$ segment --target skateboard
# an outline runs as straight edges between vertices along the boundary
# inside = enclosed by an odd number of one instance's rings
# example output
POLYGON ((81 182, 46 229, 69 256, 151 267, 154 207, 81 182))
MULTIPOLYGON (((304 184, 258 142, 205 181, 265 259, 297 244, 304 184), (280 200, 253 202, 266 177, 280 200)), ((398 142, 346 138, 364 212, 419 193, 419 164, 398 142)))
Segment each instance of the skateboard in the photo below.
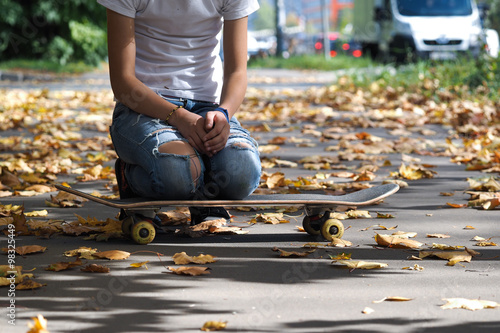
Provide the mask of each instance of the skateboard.
POLYGON ((296 206, 304 209, 305 215, 303 222, 303 228, 308 234, 316 236, 321 235, 330 242, 333 238, 341 238, 344 232, 344 227, 341 221, 331 218, 331 211, 339 206, 365 206, 374 204, 398 191, 400 187, 396 184, 385 184, 357 191, 349 194, 336 196, 323 194, 285 194, 251 195, 241 200, 148 200, 144 198, 138 198, 119 200, 111 200, 97 197, 84 192, 60 185, 54 185, 58 189, 98 203, 121 210, 122 231, 134 241, 139 244, 148 244, 155 238, 156 232, 154 221, 157 212, 163 207, 263 207, 296 206))

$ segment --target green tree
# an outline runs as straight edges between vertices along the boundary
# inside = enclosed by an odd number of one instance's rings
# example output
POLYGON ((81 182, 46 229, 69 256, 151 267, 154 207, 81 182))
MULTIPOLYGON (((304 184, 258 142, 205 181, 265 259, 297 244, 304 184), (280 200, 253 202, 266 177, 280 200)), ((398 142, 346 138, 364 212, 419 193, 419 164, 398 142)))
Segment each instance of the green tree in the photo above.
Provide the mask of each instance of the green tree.
POLYGON ((480 1, 480 3, 485 3, 489 5, 490 9, 489 9, 487 17, 485 19, 485 23, 488 28, 494 29, 500 33, 500 0, 483 0, 485 1, 480 1))
POLYGON ((253 20, 253 30, 275 29, 276 24, 275 23, 275 7, 266 1, 262 1, 260 4, 260 8, 255 15, 257 16, 253 20))
POLYGON ((45 59, 63 64, 69 61, 81 61, 95 65, 107 55, 105 30, 106 22, 106 10, 94 0, 0 0, 0 5, 4 12, 0 17, 0 51, 2 55, 2 60, 17 59, 45 59))

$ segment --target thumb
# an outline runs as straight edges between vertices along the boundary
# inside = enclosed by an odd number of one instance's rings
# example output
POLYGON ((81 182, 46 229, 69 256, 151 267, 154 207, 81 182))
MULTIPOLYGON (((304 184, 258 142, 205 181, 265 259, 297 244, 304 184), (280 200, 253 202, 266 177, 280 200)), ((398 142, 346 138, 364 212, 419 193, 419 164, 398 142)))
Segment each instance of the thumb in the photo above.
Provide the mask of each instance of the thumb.
POLYGON ((214 127, 216 119, 216 115, 215 112, 212 116, 212 114, 207 114, 205 125, 205 130, 208 131, 209 131, 214 127))

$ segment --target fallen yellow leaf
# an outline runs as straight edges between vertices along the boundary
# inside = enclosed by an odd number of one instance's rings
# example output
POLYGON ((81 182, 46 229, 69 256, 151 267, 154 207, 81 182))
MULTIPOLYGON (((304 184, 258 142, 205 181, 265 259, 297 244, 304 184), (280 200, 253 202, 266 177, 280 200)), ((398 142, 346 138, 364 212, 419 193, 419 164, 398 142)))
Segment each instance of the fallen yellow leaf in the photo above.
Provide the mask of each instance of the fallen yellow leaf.
POLYGON ((328 246, 333 247, 350 247, 352 246, 352 242, 350 242, 350 241, 338 238, 333 238, 331 242, 328 245, 328 246))
POLYGON ((440 307, 443 309, 465 309, 473 311, 488 308, 493 308, 500 307, 500 303, 492 301, 483 300, 475 299, 474 300, 462 298, 446 298, 442 300, 448 302, 440 307))
POLYGON ((382 299, 377 301, 373 301, 373 303, 381 303, 385 301, 392 302, 401 302, 410 301, 413 299, 409 298, 396 296, 391 296, 393 297, 386 297, 382 299))
POLYGON ((130 255, 130 253, 125 251, 115 250, 111 250, 109 251, 97 252, 92 255, 98 258, 113 260, 122 260, 128 258, 130 255))
POLYGON ((207 321, 200 330, 208 332, 211 331, 217 331, 225 329, 227 325, 227 322, 213 321, 207 321))
POLYGON ((465 247, 463 246, 452 246, 445 244, 439 244, 433 243, 431 247, 433 249, 437 249, 446 251, 455 250, 463 249, 465 247))
MULTIPOLYGON (((16 247, 16 253, 20 255, 25 255, 33 253, 44 252, 46 249, 46 247, 44 247, 36 245, 27 245, 29 246, 24 246, 16 247)), ((5 252, 8 252, 8 249, 6 248, 1 249, 5 252)))
POLYGON ((470 262, 473 256, 480 254, 477 252, 466 248, 465 251, 434 251, 430 250, 430 251, 425 250, 419 252, 419 257, 424 258, 429 256, 433 256, 450 261, 446 264, 449 266, 452 266, 459 262, 470 262))
POLYGON ((375 236, 375 240, 377 244, 384 247, 399 248, 405 249, 410 248, 417 248, 422 247, 423 243, 413 240, 402 238, 395 236, 376 234, 375 236))
POLYGON ((190 267, 182 266, 178 268, 174 268, 169 266, 170 267, 167 267, 172 273, 180 275, 186 275, 197 276, 206 274, 210 274, 209 268, 207 267, 190 267))
POLYGON ((50 264, 46 269, 46 270, 51 271, 58 271, 65 270, 78 266, 82 265, 82 262, 79 257, 73 262, 59 262, 54 264, 50 264))
POLYGON ((39 288, 46 285, 47 284, 42 284, 30 279, 26 279, 24 280, 16 286, 16 290, 31 290, 39 288))
POLYGON ((180 252, 182 253, 177 253, 173 255, 172 259, 176 265, 183 265, 193 263, 200 264, 204 264, 216 262, 215 257, 211 255, 207 255, 191 256, 187 255, 186 252, 180 252))
POLYGON ((404 270, 408 270, 423 271, 424 269, 423 267, 417 264, 413 265, 415 266, 405 267, 401 268, 404 270))
POLYGON ((280 252, 280 257, 305 257, 309 255, 310 254, 315 252, 315 249, 303 252, 293 251, 288 251, 282 250, 276 247, 275 246, 272 250, 276 252, 280 252))
POLYGON ((374 312, 375 312, 375 310, 369 307, 365 307, 362 311, 363 314, 370 314, 374 312))
POLYGON ((37 317, 33 317, 32 320, 35 322, 31 323, 28 323, 29 331, 28 329, 27 333, 49 333, 48 329, 47 328, 47 320, 40 314, 39 313, 37 317))
POLYGON ((145 269, 148 269, 147 264, 148 263, 150 262, 148 261, 144 261, 146 262, 132 263, 129 265, 134 268, 139 268, 144 266, 145 269))
POLYGON ((445 234, 427 234, 426 237, 431 238, 450 238, 450 236, 445 234))
POLYGON ((64 252, 64 255, 68 257, 72 257, 74 256, 79 257, 83 259, 89 259, 87 260, 97 259, 93 256, 97 251, 98 253, 97 249, 93 249, 88 247, 80 247, 80 248, 73 250, 71 250, 64 252))
POLYGON ((362 261, 342 260, 336 260, 338 261, 333 261, 343 265, 344 265, 351 269, 375 269, 388 267, 388 264, 384 263, 372 262, 362 261))
POLYGON ((48 211, 46 210, 40 210, 38 211, 27 212, 26 211, 25 216, 30 217, 43 217, 48 215, 48 211))

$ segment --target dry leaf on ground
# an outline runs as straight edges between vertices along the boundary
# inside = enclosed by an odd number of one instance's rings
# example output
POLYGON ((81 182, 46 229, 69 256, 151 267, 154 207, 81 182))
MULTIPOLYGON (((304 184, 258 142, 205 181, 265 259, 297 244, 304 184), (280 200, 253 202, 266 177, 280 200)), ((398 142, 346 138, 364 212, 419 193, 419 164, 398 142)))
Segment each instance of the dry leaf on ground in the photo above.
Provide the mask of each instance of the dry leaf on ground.
POLYGON ((496 301, 491 301, 475 299, 474 300, 462 298, 446 298, 442 300, 448 302, 440 307, 443 309, 465 309, 473 311, 478 310, 489 308, 495 308, 500 307, 500 303, 494 302, 496 301))
POLYGON ((146 262, 132 263, 130 265, 131 267, 136 268, 145 267, 143 268, 148 269, 147 264, 148 263, 150 262, 148 261, 144 261, 146 262))
POLYGON ((48 329, 47 328, 47 320, 40 314, 38 314, 38 316, 32 318, 33 322, 34 323, 28 323, 29 331, 28 329, 27 333, 49 333, 48 329))
POLYGON ((352 242, 339 238, 333 238, 331 242, 328 245, 328 246, 333 247, 350 247, 352 246, 352 242))
POLYGON ((365 307, 362 311, 363 314, 370 314, 374 312, 375 312, 375 310, 369 307, 365 307))
POLYGON ((207 255, 203 254, 196 256, 190 256, 185 253, 187 252, 180 252, 182 253, 177 253, 172 256, 173 261, 177 265, 183 265, 192 263, 199 264, 204 264, 216 262, 215 257, 211 255, 207 255))
POLYGON ((24 279, 25 278, 32 278, 34 274, 28 273, 23 274, 22 271, 22 266, 16 266, 13 268, 9 265, 0 265, 0 286, 7 286, 11 284, 10 277, 11 277, 13 273, 15 277, 14 279, 14 283, 16 284, 21 283, 24 279))
POLYGON ((276 247, 275 246, 272 250, 276 252, 280 252, 280 257, 305 257, 312 253, 313 253, 316 251, 315 249, 307 251, 302 252, 294 251, 288 251, 282 250, 276 247))
POLYGON ((401 302, 410 301, 413 299, 404 297, 397 296, 393 296, 391 297, 384 297, 383 299, 375 301, 372 302, 375 303, 381 303, 386 301, 391 302, 401 302))
POLYGON ((47 284, 42 284, 30 279, 26 279, 16 285, 16 290, 31 290, 39 288, 46 285, 47 284))
POLYGON ((209 321, 205 322, 201 329, 201 331, 205 331, 208 332, 213 331, 217 331, 225 329, 227 325, 227 322, 213 321, 209 321))
POLYGON ((96 257, 96 258, 114 260, 122 260, 128 258, 130 255, 130 253, 125 251, 115 250, 111 250, 109 251, 97 252, 92 255, 96 257))
POLYGON ((166 267, 173 273, 179 275, 184 275, 197 276, 201 275, 210 274, 210 268, 206 267, 189 267, 183 266, 176 268, 172 267, 168 266, 170 267, 166 267))
POLYGON ((344 265, 351 269, 375 269, 388 267, 388 264, 384 263, 372 262, 363 261, 343 260, 338 260, 333 262, 334 263, 338 263, 342 265, 344 265))
POLYGON ((466 251, 446 251, 436 250, 438 251, 430 250, 423 250, 419 252, 419 258, 425 258, 430 256, 439 257, 437 258, 448 260, 447 266, 453 266, 459 262, 470 262, 473 256, 480 254, 477 252, 466 248, 466 251))
MULTIPOLYGON (((46 249, 46 247, 44 247, 37 245, 29 245, 25 246, 22 246, 18 247, 17 246, 15 250, 17 254, 21 255, 21 256, 34 253, 44 252, 46 249)), ((6 248, 1 249, 5 252, 8 252, 8 249, 6 248)))
POLYGON ((268 224, 270 224, 289 223, 290 221, 284 218, 284 214, 282 213, 259 213, 261 214, 257 214, 255 218, 250 221, 254 223, 257 222, 262 222, 268 224))
POLYGON ((436 234, 427 234, 426 237, 431 238, 449 238, 452 236, 444 234, 440 234, 434 233, 436 234))
POLYGON ((402 238, 395 236, 376 234, 375 236, 375 240, 379 246, 395 248, 408 249, 408 248, 412 249, 419 248, 423 245, 423 243, 413 240, 402 238))
POLYGON ((414 266, 404 267, 401 269, 406 270, 423 271, 424 269, 425 268, 417 264, 414 264, 414 266))
POLYGON ((81 269, 81 271, 85 272, 98 273, 109 273, 110 271, 109 267, 108 267, 101 265, 94 264, 90 264, 81 269))
POLYGON ((93 249, 88 247, 80 247, 80 248, 64 252, 64 255, 68 257, 75 257, 73 256, 79 257, 82 259, 86 259, 90 260, 95 259, 94 254, 98 252, 97 249, 93 249))
POLYGON ((82 265, 82 261, 78 257, 75 261, 71 262, 59 262, 54 264, 50 264, 46 269, 46 270, 51 271, 60 271, 65 270, 78 266, 82 265))

